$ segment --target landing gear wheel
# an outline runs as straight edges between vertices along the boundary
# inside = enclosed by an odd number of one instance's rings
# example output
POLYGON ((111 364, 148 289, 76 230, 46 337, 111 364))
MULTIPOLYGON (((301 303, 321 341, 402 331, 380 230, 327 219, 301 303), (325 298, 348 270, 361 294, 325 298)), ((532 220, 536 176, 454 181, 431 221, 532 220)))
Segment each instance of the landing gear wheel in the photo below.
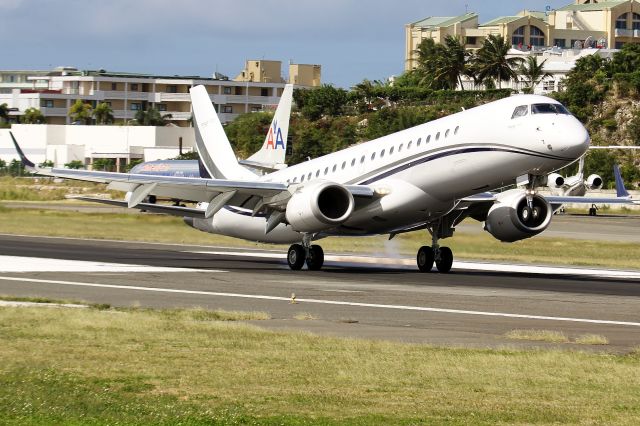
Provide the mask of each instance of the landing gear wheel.
POLYGON ((541 208, 539 207, 534 207, 532 210, 532 219, 537 222, 541 215, 541 208))
POLYGON ((290 269, 295 270, 300 270, 304 264, 306 255, 305 250, 303 246, 299 244, 294 244, 290 246, 290 247, 287 253, 287 261, 290 269))
POLYGON ((593 206, 589 208, 589 216, 596 216, 597 214, 597 208, 593 206))
POLYGON ((439 250, 439 258, 435 261, 438 271, 442 273, 448 273, 451 269, 453 261, 453 255, 451 249, 447 247, 441 247, 439 250))
POLYGON ((522 220, 524 223, 528 223, 530 220, 533 214, 531 208, 528 207, 528 206, 524 206, 520 212, 520 216, 522 220))
POLYGON ((433 266, 434 260, 434 252, 432 248, 428 246, 423 246, 418 250, 417 257, 417 264, 420 272, 430 272, 433 266))
POLYGON ((318 245, 312 245, 309 249, 308 256, 306 260, 306 263, 309 270, 319 270, 322 268, 324 260, 324 253, 322 247, 318 245))

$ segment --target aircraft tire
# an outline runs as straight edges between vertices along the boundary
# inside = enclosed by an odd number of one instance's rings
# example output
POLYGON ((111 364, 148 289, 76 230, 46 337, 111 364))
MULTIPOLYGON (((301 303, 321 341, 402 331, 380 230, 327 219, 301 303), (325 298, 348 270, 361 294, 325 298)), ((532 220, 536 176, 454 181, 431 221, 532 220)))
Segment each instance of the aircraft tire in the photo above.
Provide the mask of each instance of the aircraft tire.
POLYGON ((453 260, 453 255, 451 249, 447 247, 442 247, 438 250, 440 250, 440 254, 439 259, 435 261, 437 270, 442 273, 447 273, 451 271, 453 260))
POLYGON ((324 261, 324 253, 322 247, 318 245, 312 245, 309 250, 309 254, 306 260, 306 263, 309 270, 319 270, 322 268, 324 261))
POLYGON ((418 250, 417 257, 417 265, 420 272, 430 272, 433 266, 434 262, 434 252, 432 247, 427 246, 423 246, 418 250))
POLYGON ((287 261, 290 269, 295 270, 300 270, 304 264, 306 255, 304 247, 300 244, 292 244, 288 250, 287 255, 287 261))

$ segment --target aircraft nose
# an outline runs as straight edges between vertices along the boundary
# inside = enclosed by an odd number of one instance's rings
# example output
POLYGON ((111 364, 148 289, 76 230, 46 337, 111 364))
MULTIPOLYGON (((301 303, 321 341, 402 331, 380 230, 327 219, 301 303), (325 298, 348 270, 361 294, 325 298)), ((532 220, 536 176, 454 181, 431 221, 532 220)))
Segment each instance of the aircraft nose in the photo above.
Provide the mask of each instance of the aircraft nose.
POLYGON ((585 127, 578 120, 574 119, 575 120, 564 135, 562 135, 564 144, 567 147, 564 154, 570 157, 577 158, 581 157, 588 149, 590 144, 590 137, 585 127))

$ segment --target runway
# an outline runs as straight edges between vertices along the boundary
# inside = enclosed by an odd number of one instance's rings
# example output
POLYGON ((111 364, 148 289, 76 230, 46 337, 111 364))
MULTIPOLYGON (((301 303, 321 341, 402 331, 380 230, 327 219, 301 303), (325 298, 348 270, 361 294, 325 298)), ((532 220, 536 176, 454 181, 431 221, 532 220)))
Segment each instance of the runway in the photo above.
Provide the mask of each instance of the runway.
MULTIPOLYGON (((321 271, 289 271, 283 253, 211 247, 14 236, 2 235, 0 239, 0 295, 36 296, 110 304, 117 306, 184 307, 270 312, 272 320, 256 322, 261 326, 276 329, 286 328, 332 335, 473 347, 526 346, 549 346, 545 343, 508 340, 503 334, 514 329, 537 329, 562 331, 571 338, 588 333, 601 334, 610 340, 606 350, 626 351, 640 344, 640 271, 612 271, 569 268, 542 268, 528 266, 463 262, 456 263, 452 274, 419 274, 410 259, 387 259, 364 256, 327 256, 327 266, 321 271), (311 320, 294 319, 302 314, 311 320)), ((560 347, 589 348, 573 344, 565 344, 560 347)))

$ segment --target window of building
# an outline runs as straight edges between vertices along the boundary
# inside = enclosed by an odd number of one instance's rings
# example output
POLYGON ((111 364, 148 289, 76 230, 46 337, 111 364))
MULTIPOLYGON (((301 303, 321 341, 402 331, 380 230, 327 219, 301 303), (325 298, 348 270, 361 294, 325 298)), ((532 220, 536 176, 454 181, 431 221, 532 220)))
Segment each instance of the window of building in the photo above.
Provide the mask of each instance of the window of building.
POLYGON ((627 23, 628 13, 625 13, 621 15, 616 19, 615 28, 618 29, 627 29, 627 23))
POLYGON ((524 45, 525 41, 524 38, 525 30, 525 26, 521 26, 514 31, 512 37, 512 45, 520 46, 524 45))
POLYGON ((582 48, 582 42, 581 40, 573 39, 571 41, 571 47, 574 48, 582 48))
POLYGON ((223 87, 223 94, 228 95, 229 95, 233 92, 232 91, 231 87, 223 87))
POLYGON ((269 92, 268 88, 261 88, 261 96, 265 97, 268 96, 269 96, 269 95, 268 91, 269 92))
POLYGON ((157 105, 156 103, 156 109, 161 112, 167 111, 167 104, 162 103, 158 103, 157 105))
POLYGON ((566 40, 564 39, 554 39, 554 46, 560 47, 561 48, 565 48, 566 46, 566 40))
POLYGON ((535 26, 530 26, 530 45, 533 46, 544 46, 545 44, 545 38, 544 33, 542 30, 535 26))
POLYGON ((167 92, 170 93, 178 93, 178 89, 177 85, 168 85, 167 88, 167 92))
POLYGON ((133 91, 137 91, 139 90, 138 85, 137 83, 132 83, 130 86, 130 90, 133 91))
POLYGON ((544 81, 543 82, 543 90, 548 91, 554 91, 555 89, 555 80, 546 80, 544 81))
POLYGON ((117 83, 111 83, 111 89, 112 91, 116 91, 117 89, 117 83))
POLYGON ((49 99, 43 99, 41 102, 41 107, 49 108, 53 108, 54 106, 54 101, 49 99))
POLYGON ((476 45, 477 41, 477 37, 473 36, 468 36, 467 38, 466 36, 466 40, 465 44, 470 45, 476 45))
POLYGON ((512 115, 512 119, 525 116, 528 114, 528 106, 526 105, 523 105, 516 107, 512 115))
POLYGON ((635 30, 640 30, 640 14, 637 13, 633 13, 632 16, 632 29, 635 30))
POLYGON ((239 86, 236 86, 235 89, 235 95, 242 95, 243 93, 243 88, 239 86))
POLYGON ((230 105, 222 105, 221 108, 221 112, 224 113, 233 113, 233 107, 230 105))
POLYGON ((622 49, 622 47, 623 47, 625 43, 623 42, 615 42, 615 49, 622 49))
POLYGON ((131 103, 130 106, 130 110, 134 111, 138 111, 141 110, 141 103, 131 103))

